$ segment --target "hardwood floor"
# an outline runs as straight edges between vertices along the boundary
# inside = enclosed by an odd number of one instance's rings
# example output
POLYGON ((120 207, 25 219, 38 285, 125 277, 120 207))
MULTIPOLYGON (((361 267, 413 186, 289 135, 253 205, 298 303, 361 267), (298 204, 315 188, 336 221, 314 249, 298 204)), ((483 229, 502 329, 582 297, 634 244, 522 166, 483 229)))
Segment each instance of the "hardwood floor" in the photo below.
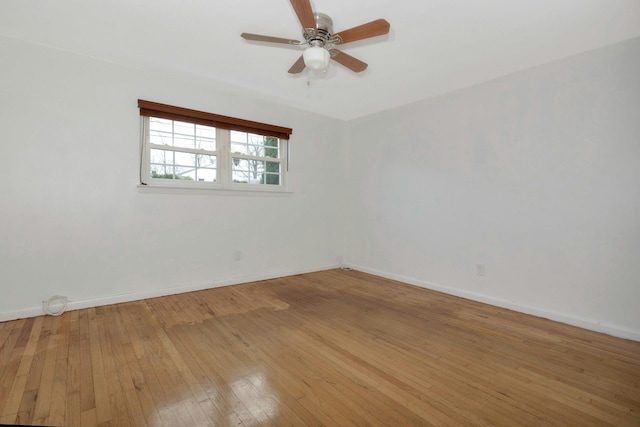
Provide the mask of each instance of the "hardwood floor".
POLYGON ((70 426, 153 426, 264 425, 389 426, 422 425, 640 426, 640 344, 414 287, 354 271, 334 270, 72 312, 56 317, 47 316, 0 323, 0 423, 70 426))

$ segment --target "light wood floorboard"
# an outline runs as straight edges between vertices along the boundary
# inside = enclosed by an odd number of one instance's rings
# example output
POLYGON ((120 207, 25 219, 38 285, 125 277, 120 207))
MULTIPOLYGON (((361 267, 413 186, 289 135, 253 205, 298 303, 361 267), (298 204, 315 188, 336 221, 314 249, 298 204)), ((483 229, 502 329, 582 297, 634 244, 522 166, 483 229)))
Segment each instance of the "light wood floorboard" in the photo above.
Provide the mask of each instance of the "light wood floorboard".
POLYGON ((640 426, 640 342, 625 340, 395 282, 356 271, 333 270, 127 303, 0 323, 0 423, 61 426, 430 426, 640 426))

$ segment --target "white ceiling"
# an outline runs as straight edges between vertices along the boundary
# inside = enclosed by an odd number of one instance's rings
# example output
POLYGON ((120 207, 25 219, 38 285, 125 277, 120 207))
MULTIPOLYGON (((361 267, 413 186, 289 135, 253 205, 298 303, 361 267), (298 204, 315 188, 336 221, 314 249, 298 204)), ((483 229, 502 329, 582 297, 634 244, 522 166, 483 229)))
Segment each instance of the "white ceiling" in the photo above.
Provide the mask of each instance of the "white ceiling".
POLYGON ((389 35, 343 45, 343 51, 368 63, 370 68, 358 75, 333 62, 325 76, 307 71, 294 77, 286 72, 301 54, 301 47, 250 43, 240 38, 242 31, 301 40, 301 29, 289 0, 171 0, 3 0, 0 4, 0 34, 6 36, 110 61, 138 66, 164 66, 251 89, 274 98, 276 102, 346 120, 352 119, 479 83, 520 70, 599 47, 640 36, 640 0, 312 0, 313 9, 333 17, 335 33, 382 17, 392 24, 389 35))

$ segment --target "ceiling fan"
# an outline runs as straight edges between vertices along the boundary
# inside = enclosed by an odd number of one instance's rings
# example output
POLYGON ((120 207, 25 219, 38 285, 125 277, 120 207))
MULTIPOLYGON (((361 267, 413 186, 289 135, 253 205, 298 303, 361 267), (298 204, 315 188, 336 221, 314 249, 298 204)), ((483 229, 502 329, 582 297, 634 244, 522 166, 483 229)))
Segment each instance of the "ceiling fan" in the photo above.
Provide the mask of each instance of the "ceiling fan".
POLYGON ((314 13, 309 0, 290 0, 303 29, 304 41, 246 33, 242 33, 241 37, 249 41, 254 41, 275 43, 299 46, 307 46, 303 54, 288 71, 291 75, 300 73, 307 67, 317 70, 327 69, 330 58, 357 73, 364 71, 369 65, 335 48, 335 46, 351 42, 387 34, 391 25, 384 19, 376 20, 333 34, 333 21, 328 15, 321 13, 314 13))

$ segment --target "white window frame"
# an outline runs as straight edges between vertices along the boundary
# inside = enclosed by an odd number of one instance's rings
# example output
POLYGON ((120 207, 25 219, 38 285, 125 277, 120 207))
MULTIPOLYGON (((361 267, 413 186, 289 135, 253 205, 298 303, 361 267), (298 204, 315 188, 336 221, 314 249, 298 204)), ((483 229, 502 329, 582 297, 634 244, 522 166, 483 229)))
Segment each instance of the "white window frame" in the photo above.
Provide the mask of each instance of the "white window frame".
POLYGON ((225 128, 220 128, 213 123, 209 124, 199 123, 198 124, 215 128, 215 151, 157 145, 150 142, 150 130, 149 117, 156 117, 177 122, 193 123, 189 120, 183 120, 152 114, 146 114, 140 116, 141 124, 141 149, 140 182, 141 187, 154 188, 196 189, 271 192, 288 192, 288 146, 289 140, 278 136, 278 158, 256 156, 231 152, 231 131, 236 131, 263 136, 264 134, 255 133, 245 126, 232 127, 225 124, 225 128), (151 173, 151 149, 159 149, 177 152, 211 155, 216 156, 216 182, 158 178, 152 178, 151 173), (232 166, 233 158, 280 163, 279 184, 266 184, 266 175, 264 183, 255 183, 233 182, 232 166))

